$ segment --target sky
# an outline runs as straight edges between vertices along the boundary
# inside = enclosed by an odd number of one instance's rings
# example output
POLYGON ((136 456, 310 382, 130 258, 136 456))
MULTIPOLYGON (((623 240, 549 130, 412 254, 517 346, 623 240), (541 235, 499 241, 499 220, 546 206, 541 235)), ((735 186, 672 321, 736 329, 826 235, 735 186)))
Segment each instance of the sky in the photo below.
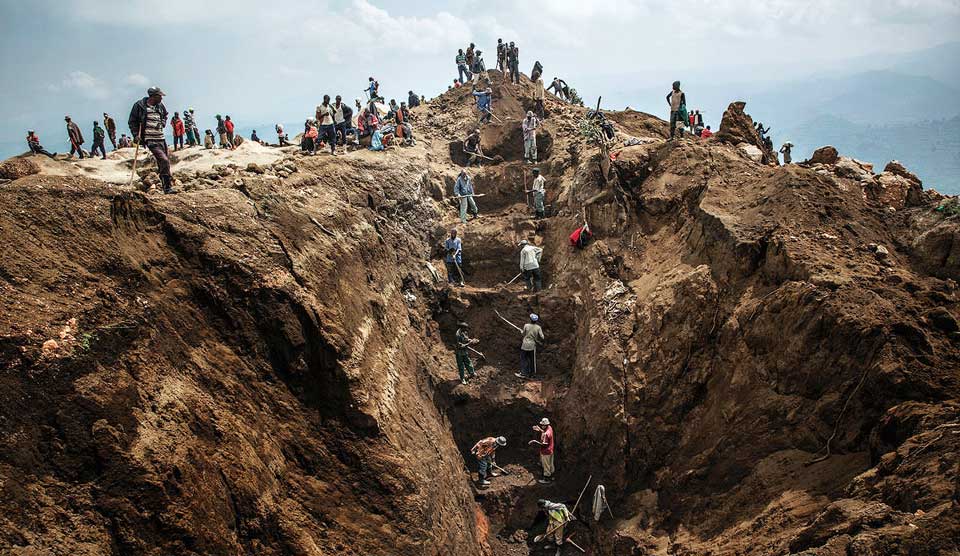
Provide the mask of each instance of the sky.
MULTIPOLYGON (((36 129, 46 147, 56 151, 66 144, 63 116, 69 113, 88 135, 93 122, 105 111, 115 115, 122 130, 131 105, 153 84, 167 92, 166 105, 171 112, 194 107, 202 129, 214 126, 214 114, 230 114, 241 129, 266 125, 260 136, 269 136, 274 121, 298 126, 326 94, 360 97, 369 76, 376 76, 386 97, 403 100, 411 89, 430 98, 445 90, 456 76, 455 51, 473 41, 485 52, 488 66, 494 65, 496 38, 518 42, 522 73, 540 59, 547 77, 562 76, 590 103, 610 92, 668 86, 675 78, 716 84, 784 80, 828 69, 844 60, 912 51, 960 39, 960 0, 571 0, 467 0, 406 2, 371 0, 265 2, 261 0, 0 0, 0 158, 23 152, 25 130, 36 129)), ((625 99, 614 93, 607 108, 659 107, 663 97, 625 99)))

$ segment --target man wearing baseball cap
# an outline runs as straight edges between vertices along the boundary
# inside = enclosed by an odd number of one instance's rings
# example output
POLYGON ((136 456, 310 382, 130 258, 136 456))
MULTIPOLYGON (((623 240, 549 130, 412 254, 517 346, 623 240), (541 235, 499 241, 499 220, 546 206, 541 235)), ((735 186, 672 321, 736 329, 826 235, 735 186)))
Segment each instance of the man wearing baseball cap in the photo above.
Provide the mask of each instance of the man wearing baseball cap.
POLYGON ((540 446, 540 459, 543 471, 543 477, 537 482, 545 484, 553 481, 554 467, 553 459, 554 449, 554 434, 548 418, 544 417, 539 424, 532 427, 534 431, 540 433, 540 440, 532 440, 527 444, 540 446))
POLYGON ((165 93, 157 87, 152 87, 147 90, 147 96, 135 103, 132 108, 128 120, 128 125, 136 142, 143 144, 153 154, 158 166, 158 171, 163 187, 164 193, 168 194, 173 193, 171 172, 164 132, 167 121, 167 110, 161 101, 165 93))

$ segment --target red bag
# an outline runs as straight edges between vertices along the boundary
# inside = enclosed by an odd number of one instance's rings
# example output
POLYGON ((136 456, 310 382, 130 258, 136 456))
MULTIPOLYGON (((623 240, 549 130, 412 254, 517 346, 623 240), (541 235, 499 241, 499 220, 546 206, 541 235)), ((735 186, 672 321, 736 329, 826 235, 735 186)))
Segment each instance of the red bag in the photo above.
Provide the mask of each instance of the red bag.
POLYGON ((592 238, 592 233, 586 225, 577 229, 572 233, 570 234, 569 239, 571 246, 579 248, 584 248, 592 238))

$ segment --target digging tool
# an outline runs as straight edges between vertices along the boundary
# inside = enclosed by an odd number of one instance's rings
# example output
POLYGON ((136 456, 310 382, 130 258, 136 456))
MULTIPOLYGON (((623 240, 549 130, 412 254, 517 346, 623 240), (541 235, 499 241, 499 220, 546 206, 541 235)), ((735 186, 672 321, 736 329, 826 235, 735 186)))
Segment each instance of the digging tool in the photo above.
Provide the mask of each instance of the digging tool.
POLYGON ((461 286, 465 284, 465 278, 459 263, 457 261, 457 255, 463 252, 459 248, 453 256, 453 261, 460 277, 461 286))
POLYGON ((453 196, 449 198, 454 199, 458 199, 470 197, 474 197, 475 198, 479 197, 483 197, 487 194, 469 194, 471 195, 453 196))
POLYGON ((132 182, 136 172, 137 163, 138 159, 138 155, 144 132, 144 124, 141 124, 140 132, 138 137, 135 150, 135 156, 133 161, 132 170, 130 178, 128 182, 128 187, 132 186, 132 182))
POLYGON ((465 149, 462 151, 466 154, 473 156, 477 156, 484 159, 491 161, 495 161, 495 159, 487 156, 485 155, 480 152, 470 152, 465 149))
MULTIPOLYGON (((543 534, 539 535, 534 538, 534 542, 539 542, 564 525, 570 521, 565 522, 560 524, 549 530, 543 534)), ((581 499, 586 489, 592 480, 592 473, 587 482, 584 486, 575 504, 574 508, 570 511, 570 515, 574 515, 575 511, 578 506, 581 499)))
POLYGON ((532 192, 529 190, 527 190, 526 179, 526 172, 521 169, 521 171, 523 179, 523 186, 525 194, 526 203, 528 208, 530 207, 530 196, 528 195, 532 192))
POLYGON ((493 467, 498 470, 504 475, 511 475, 512 473, 499 466, 495 463, 491 463, 492 467, 493 467))
POLYGON ((500 311, 495 310, 495 312, 500 319, 522 333, 523 331, 522 329, 511 322, 504 317, 498 312, 500 311))
POLYGON ((506 285, 510 285, 511 284, 515 281, 521 276, 522 276, 522 272, 521 272, 509 281, 506 285))
POLYGON ((481 358, 485 359, 485 355, 481 352, 471 347, 467 346, 467 350, 468 349, 479 355, 481 358))
POLYGON ((570 538, 573 536, 572 534, 564 540, 569 543, 579 550, 584 553, 586 553, 587 552, 570 538))

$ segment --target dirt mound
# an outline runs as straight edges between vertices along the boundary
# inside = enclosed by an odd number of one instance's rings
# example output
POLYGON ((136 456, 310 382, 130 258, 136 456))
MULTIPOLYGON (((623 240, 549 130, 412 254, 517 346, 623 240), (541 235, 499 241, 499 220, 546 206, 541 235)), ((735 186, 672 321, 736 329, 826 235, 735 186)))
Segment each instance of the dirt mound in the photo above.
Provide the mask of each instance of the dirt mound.
POLYGON ((34 174, 38 174, 41 170, 39 165, 30 157, 18 157, 9 159, 0 163, 0 179, 14 180, 34 174))
POLYGON ((717 140, 737 146, 751 158, 756 161, 766 164, 777 161, 777 153, 767 147, 756 128, 752 119, 745 111, 746 102, 741 101, 730 103, 722 117, 720 127, 715 136, 717 140))
POLYGON ((830 165, 835 164, 839 161, 839 154, 836 148, 832 146, 823 146, 825 147, 818 148, 804 164, 826 164, 830 165))
POLYGON ((455 146, 478 121, 473 96, 461 87, 412 110, 416 147, 309 157, 246 142, 234 151, 189 149, 174 156, 178 195, 143 194, 125 185, 133 150, 111 153, 109 161, 37 161, 40 171, 0 187, 0 233, 8 251, 0 261, 0 553, 521 555, 534 553, 533 537, 546 529, 538 498, 573 504, 591 477, 570 532, 578 544, 595 554, 936 554, 955 550, 960 382, 960 229, 955 212, 896 163, 877 176, 868 164, 836 155, 785 167, 755 163, 741 147, 763 148, 742 103, 731 103, 716 141, 687 137, 667 142, 667 123, 639 112, 605 112, 618 134, 609 145, 587 144, 579 129, 587 110, 548 96, 540 147, 547 218, 534 219, 526 195, 532 166, 520 162, 520 122, 534 95, 529 79, 513 85, 493 71, 494 119, 481 127, 485 151, 503 159, 473 171, 481 217, 461 225, 450 193, 461 164, 455 146), (478 489, 472 444, 491 434, 508 437, 496 460, 509 473, 478 489), (514 328, 536 312, 547 336, 537 352, 534 379, 518 380, 520 335, 514 328), (556 427, 556 482, 542 484, 532 425, 546 415, 556 427), (477 339, 476 378, 461 385, 454 358, 456 323, 464 319, 477 339), (543 292, 528 293, 517 276, 520 238, 542 246, 543 292), (441 242, 454 225, 462 237, 465 287, 447 286, 441 242), (594 522, 587 509, 596 485, 603 484, 613 510, 594 522), (573 248, 567 238, 586 218, 595 237, 585 248, 573 248))

